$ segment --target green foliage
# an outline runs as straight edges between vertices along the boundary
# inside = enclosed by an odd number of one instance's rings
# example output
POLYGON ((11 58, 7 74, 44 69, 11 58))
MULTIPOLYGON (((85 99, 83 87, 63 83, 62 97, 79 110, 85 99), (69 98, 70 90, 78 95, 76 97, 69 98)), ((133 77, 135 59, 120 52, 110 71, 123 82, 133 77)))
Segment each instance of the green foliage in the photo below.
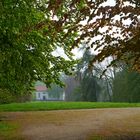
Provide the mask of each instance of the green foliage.
POLYGON ((0 89, 0 104, 3 104, 10 103, 14 101, 15 101, 15 97, 7 90, 6 89, 4 90, 0 89))
MULTIPOLYGON (((97 73, 96 68, 96 66, 95 66, 92 68, 87 67, 89 66, 88 64, 93 56, 90 52, 91 51, 87 50, 84 53, 84 54, 80 62, 78 63, 77 68, 77 80, 78 78, 80 82, 80 86, 78 88, 77 97, 79 94, 79 98, 78 101, 81 98, 82 101, 97 101, 97 98, 99 93, 101 89, 101 85, 100 87, 98 83, 99 82, 99 78, 97 76, 96 71, 97 73)), ((76 93, 73 94, 76 96, 76 93)))
MULTIPOLYGON (((4 89, 8 89, 11 93, 18 94, 25 93, 31 89, 33 81, 39 80, 45 82, 49 87, 50 83, 62 84, 59 79, 60 72, 70 73, 69 69, 72 67, 73 62, 69 56, 69 60, 66 60, 62 57, 57 57, 51 54, 58 46, 65 47, 68 42, 63 42, 59 39, 64 37, 64 32, 59 32, 59 27, 55 20, 52 19, 51 10, 49 7, 43 10, 43 6, 45 6, 45 1, 21 0, 23 1, 2 0, 0 3, 0 10, 1 8, 0 15, 0 88, 4 89)), ((61 17, 64 14, 60 12, 59 16, 61 17)), ((48 2, 51 6, 51 3, 52 2, 46 1, 46 5, 48 2)), ((55 15, 58 15, 59 11, 56 11, 55 15)), ((67 56, 71 52, 67 50, 67 56)), ((69 41, 71 41, 71 37, 69 37, 69 41)))
MULTIPOLYGON (((71 1, 67 0, 63 1, 51 0, 42 0, 38 1, 30 0, 1 0, 0 3, 0 69, 0 89, 8 89, 11 93, 18 94, 20 93, 23 94, 31 90, 32 83, 37 80, 43 81, 48 86, 52 83, 63 85, 59 78, 62 71, 67 74, 71 74, 71 69, 74 63, 72 56, 71 49, 75 48, 79 44, 86 40, 86 44, 90 42, 91 46, 97 49, 102 48, 102 44, 104 44, 104 47, 97 56, 90 64, 95 60, 101 61, 105 58, 111 55, 115 55, 117 60, 123 59, 125 62, 126 55, 122 55, 125 54, 132 53, 132 59, 130 58, 131 62, 134 64, 133 68, 139 70, 139 34, 139 25, 137 17, 140 15, 139 11, 139 3, 137 0, 132 3, 138 2, 136 7, 128 6, 121 6, 124 4, 117 0, 115 6, 100 6, 107 0, 102 0, 93 2, 92 0, 87 1, 83 0, 79 1, 71 1), (52 53, 56 50, 57 46, 63 48, 65 52, 68 57, 68 61, 61 56, 54 56, 52 53), (113 27, 121 29, 121 34, 125 39, 122 41, 119 36, 115 38, 114 36, 118 31, 111 34, 108 33, 113 27), (133 23, 128 27, 123 24, 124 19, 132 19, 133 23), (124 13, 119 22, 112 20, 116 15, 124 13), (102 35, 102 40, 93 41, 93 37, 99 36, 97 35, 102 35), (100 29, 105 26, 109 27, 105 32, 101 33, 100 29), (85 20, 89 20, 83 26, 80 22, 85 20), (95 17, 98 17, 96 21, 95 22, 95 17), (132 39, 128 40, 131 35, 132 39)), ((115 64, 112 61, 111 65, 115 64)))
POLYGON ((5 104, 15 102, 21 102, 30 101, 31 99, 31 93, 29 92, 27 92, 23 94, 18 94, 12 93, 6 89, 0 89, 0 104, 5 104))
POLYGON ((95 76, 91 75, 86 75, 82 80, 81 84, 81 88, 82 96, 83 100, 88 101, 97 101, 97 97, 99 93, 100 89, 100 87, 97 82, 97 78, 95 76))
POLYGON ((10 104, 0 105, 0 111, 30 111, 47 110, 57 110, 74 109, 86 109, 103 108, 116 108, 133 107, 140 107, 140 103, 113 103, 105 102, 107 103, 99 102, 94 103, 96 102, 28 102, 26 103, 14 103, 10 104))
POLYGON ((140 74, 136 72, 132 71, 129 71, 128 68, 124 68, 122 71, 117 73, 113 82, 113 101, 122 102, 140 102, 140 84, 139 86, 140 80, 140 74))
POLYGON ((71 93, 71 100, 74 101, 82 101, 83 99, 83 94, 81 90, 81 88, 82 87, 79 86, 75 87, 74 91, 71 93))
POLYGON ((77 92, 75 95, 76 90, 79 86, 79 80, 76 79, 74 75, 72 76, 66 76, 65 81, 65 86, 66 84, 64 91, 65 89, 65 100, 68 101, 75 101, 77 96, 78 98, 80 97, 78 97, 80 93, 81 92, 77 92))
POLYGON ((51 98, 55 98, 60 99, 62 97, 64 90, 64 89, 57 85, 53 84, 52 86, 51 84, 51 88, 49 88, 47 92, 49 93, 49 97, 51 98))

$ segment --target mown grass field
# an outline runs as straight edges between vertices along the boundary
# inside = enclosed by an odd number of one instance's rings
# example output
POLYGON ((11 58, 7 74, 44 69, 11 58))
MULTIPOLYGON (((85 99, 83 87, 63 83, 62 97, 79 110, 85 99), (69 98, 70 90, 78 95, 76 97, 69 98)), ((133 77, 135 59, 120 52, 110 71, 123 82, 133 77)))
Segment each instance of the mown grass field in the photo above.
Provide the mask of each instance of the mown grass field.
POLYGON ((0 116, 0 140, 10 140, 15 139, 16 140, 17 134, 17 130, 18 132, 19 127, 17 123, 12 123, 8 121, 3 120, 3 117, 2 120, 0 116))
MULTIPOLYGON (((86 113, 82 113, 78 116, 79 113, 75 112, 73 115, 72 112, 66 113, 61 113, 61 111, 56 115, 55 113, 51 112, 43 112, 44 111, 55 110, 61 110, 80 109, 87 109, 106 108, 125 108, 136 107, 140 107, 140 103, 123 103, 97 102, 53 102, 48 101, 44 102, 34 102, 20 103, 16 103, 6 104, 0 105, 0 140, 18 140, 20 137, 20 140, 25 140, 20 133, 22 127, 25 122, 26 125, 34 125, 40 120, 39 125, 42 122, 42 126, 47 120, 47 122, 52 123, 63 124, 63 121, 68 119, 68 121, 70 116, 71 120, 73 118, 78 118, 78 121, 82 116, 86 117, 86 113), (29 112, 33 110, 35 114, 34 115, 30 114, 31 113, 29 112), (16 113, 20 114, 19 118, 15 118, 17 117, 16 113), (35 111, 43 111, 40 113, 36 112, 35 111), (22 122, 23 118, 24 120, 24 121, 23 125, 22 122), (23 115, 27 113, 29 113, 29 114, 27 115, 23 115), (39 119, 37 118, 42 118, 42 120, 39 119), (19 111, 24 111, 22 112, 17 112, 19 111), (21 119, 20 121, 20 117, 23 117, 21 119), (20 113, 23 113, 22 116, 20 113), (13 117, 10 116, 13 114, 13 117), (51 113, 50 115, 47 113, 51 113), (63 118, 63 120, 60 119, 63 118)), ((110 138, 111 137, 107 138, 102 134, 98 136, 93 135, 88 139, 94 140, 98 140, 96 139, 103 140, 110 139, 110 138)), ((137 123, 139 120, 136 115, 134 118, 128 121, 125 119, 124 123, 127 124, 127 122, 132 122, 130 121, 135 120, 137 123)), ((114 135, 111 139, 113 140, 119 140, 122 138, 118 138, 114 139, 114 135)), ((135 128, 137 131, 135 124, 134 125, 132 129, 134 132, 135 128)), ((114 126, 120 121, 117 117, 117 123, 114 123, 114 126)), ((96 112, 93 116, 97 116, 96 112)), ((112 128, 113 131, 117 128, 112 128)), ((135 134, 133 137, 138 135, 135 134)), ((129 126, 124 129, 129 128, 129 126)), ((113 125, 109 125, 109 127, 111 126, 113 125)), ((45 126, 47 126, 46 123, 45 126)), ((82 121, 83 123, 83 118, 82 121)), ((132 128, 132 123, 131 126, 132 128)), ((128 125, 123 125, 126 126, 128 125)))
POLYGON ((134 107, 140 107, 140 103, 119 103, 103 102, 61 102, 63 101, 59 102, 54 102, 47 101, 43 102, 34 102, 20 103, 16 103, 6 104, 0 105, 0 112, 7 111, 39 111, 56 110, 60 110, 77 109, 87 109, 104 108, 117 108, 134 107))

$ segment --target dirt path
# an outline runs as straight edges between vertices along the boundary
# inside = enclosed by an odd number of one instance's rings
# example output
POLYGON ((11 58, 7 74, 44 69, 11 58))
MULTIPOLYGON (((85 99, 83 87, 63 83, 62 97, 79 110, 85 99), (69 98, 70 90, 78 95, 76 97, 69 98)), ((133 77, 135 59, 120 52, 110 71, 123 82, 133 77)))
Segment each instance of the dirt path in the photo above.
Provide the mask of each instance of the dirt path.
MULTIPOLYGON (((139 139, 140 140, 140 108, 128 108, 126 109, 97 109, 81 110, 77 110, 55 111, 49 111, 27 112, 21 112, 5 113, 11 120, 12 121, 16 121, 16 123, 20 124, 21 128, 21 137, 22 137, 26 140, 88 140, 92 138, 93 137, 101 135, 105 137, 123 136, 126 140, 130 140, 133 136, 133 140, 139 139), (135 138, 136 134, 138 136, 135 138)), ((20 136, 19 139, 20 140, 20 136)))

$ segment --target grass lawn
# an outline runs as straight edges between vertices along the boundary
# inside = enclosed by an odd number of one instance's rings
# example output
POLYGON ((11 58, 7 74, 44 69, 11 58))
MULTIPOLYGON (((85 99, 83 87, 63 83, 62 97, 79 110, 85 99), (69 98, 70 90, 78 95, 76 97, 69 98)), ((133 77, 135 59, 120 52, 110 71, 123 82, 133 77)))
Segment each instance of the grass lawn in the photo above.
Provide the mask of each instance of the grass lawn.
POLYGON ((18 140, 16 139, 17 135, 17 131, 19 127, 18 124, 9 122, 8 121, 4 121, 0 120, 0 140, 4 140, 2 139, 7 140, 11 139, 18 140))
POLYGON ((55 110, 59 110, 76 109, 86 109, 103 108, 116 108, 133 107, 140 107, 140 103, 119 103, 103 102, 54 102, 46 101, 44 102, 34 102, 20 103, 16 103, 6 104, 0 105, 0 112, 7 111, 36 111, 55 110))
MULTIPOLYGON (((18 111, 33 111, 58 110, 79 109, 110 108, 119 108, 136 107, 140 107, 140 103, 114 103, 104 102, 106 103, 100 102, 53 102, 48 101, 44 102, 34 102, 20 103, 16 103, 6 104, 0 105, 0 140, 23 140, 27 139, 25 138, 21 135, 23 125, 27 125, 31 126, 35 124, 40 126, 40 124, 46 127, 49 123, 55 124, 56 126, 60 125, 60 127, 63 126, 63 121, 67 120, 69 121, 65 121, 68 123, 66 126, 71 126, 69 123, 72 119, 72 118, 77 119, 75 118, 81 119, 81 122, 83 122, 83 118, 81 118, 82 116, 85 118, 86 114, 79 111, 72 114, 73 113, 69 111, 66 113, 61 113, 61 111, 57 111, 58 114, 56 115, 56 112, 43 112, 37 113, 39 112, 15 112, 18 111), (16 113, 20 113, 20 117, 15 118, 16 114, 16 113), (41 120, 37 118, 42 118, 41 120), (79 112, 80 114, 77 113, 79 112), (70 120, 69 119, 70 116, 70 120)), ((98 112, 90 116, 92 121, 94 120, 96 125, 96 120, 99 121, 101 117, 97 118, 96 117, 96 116, 100 116, 100 111, 104 112, 108 111, 108 113, 101 113, 102 115, 104 114, 103 119, 109 118, 107 119, 110 121, 104 121, 105 124, 104 129, 100 129, 103 131, 103 130, 107 131, 115 132, 115 134, 113 133, 113 136, 107 136, 103 134, 99 134, 99 135, 93 132, 94 134, 89 137, 89 140, 129 140, 135 138, 134 140, 136 140, 139 138, 139 134, 137 137, 137 133, 132 134, 128 135, 121 135, 123 132, 118 135, 115 135, 118 130, 117 126, 120 124, 119 128, 123 130, 127 130, 132 129, 132 132, 135 132, 135 128, 137 131, 137 125, 139 121, 139 117, 135 111, 133 108, 132 113, 130 112, 129 111, 130 115, 128 118, 127 114, 125 118, 121 123, 122 118, 118 116, 116 116, 116 111, 111 114, 115 116, 113 117, 111 119, 111 115, 109 115, 109 116, 105 118, 106 115, 110 113, 110 110, 94 110, 98 112), (93 116, 95 116, 95 120, 92 117, 93 116), (133 116, 134 112, 136 115, 133 116), (116 120, 114 117, 118 118, 116 120), (114 123, 113 125, 111 124, 114 123)), ((124 111, 120 110, 120 114, 124 115, 124 111)), ((83 110, 85 111, 90 111, 91 114, 91 112, 90 110, 83 110)), ((89 120, 89 117, 88 119, 85 120, 89 120)), ((102 118, 101 121, 102 123, 102 118)), ((81 124, 80 122, 79 125, 81 124)))

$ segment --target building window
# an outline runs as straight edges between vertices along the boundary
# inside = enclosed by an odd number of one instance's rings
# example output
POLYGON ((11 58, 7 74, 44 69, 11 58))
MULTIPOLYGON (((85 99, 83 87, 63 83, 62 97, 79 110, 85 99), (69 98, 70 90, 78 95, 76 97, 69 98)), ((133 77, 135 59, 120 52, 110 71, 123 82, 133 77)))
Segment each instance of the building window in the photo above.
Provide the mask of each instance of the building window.
POLYGON ((38 93, 38 98, 40 98, 40 93, 38 93))

